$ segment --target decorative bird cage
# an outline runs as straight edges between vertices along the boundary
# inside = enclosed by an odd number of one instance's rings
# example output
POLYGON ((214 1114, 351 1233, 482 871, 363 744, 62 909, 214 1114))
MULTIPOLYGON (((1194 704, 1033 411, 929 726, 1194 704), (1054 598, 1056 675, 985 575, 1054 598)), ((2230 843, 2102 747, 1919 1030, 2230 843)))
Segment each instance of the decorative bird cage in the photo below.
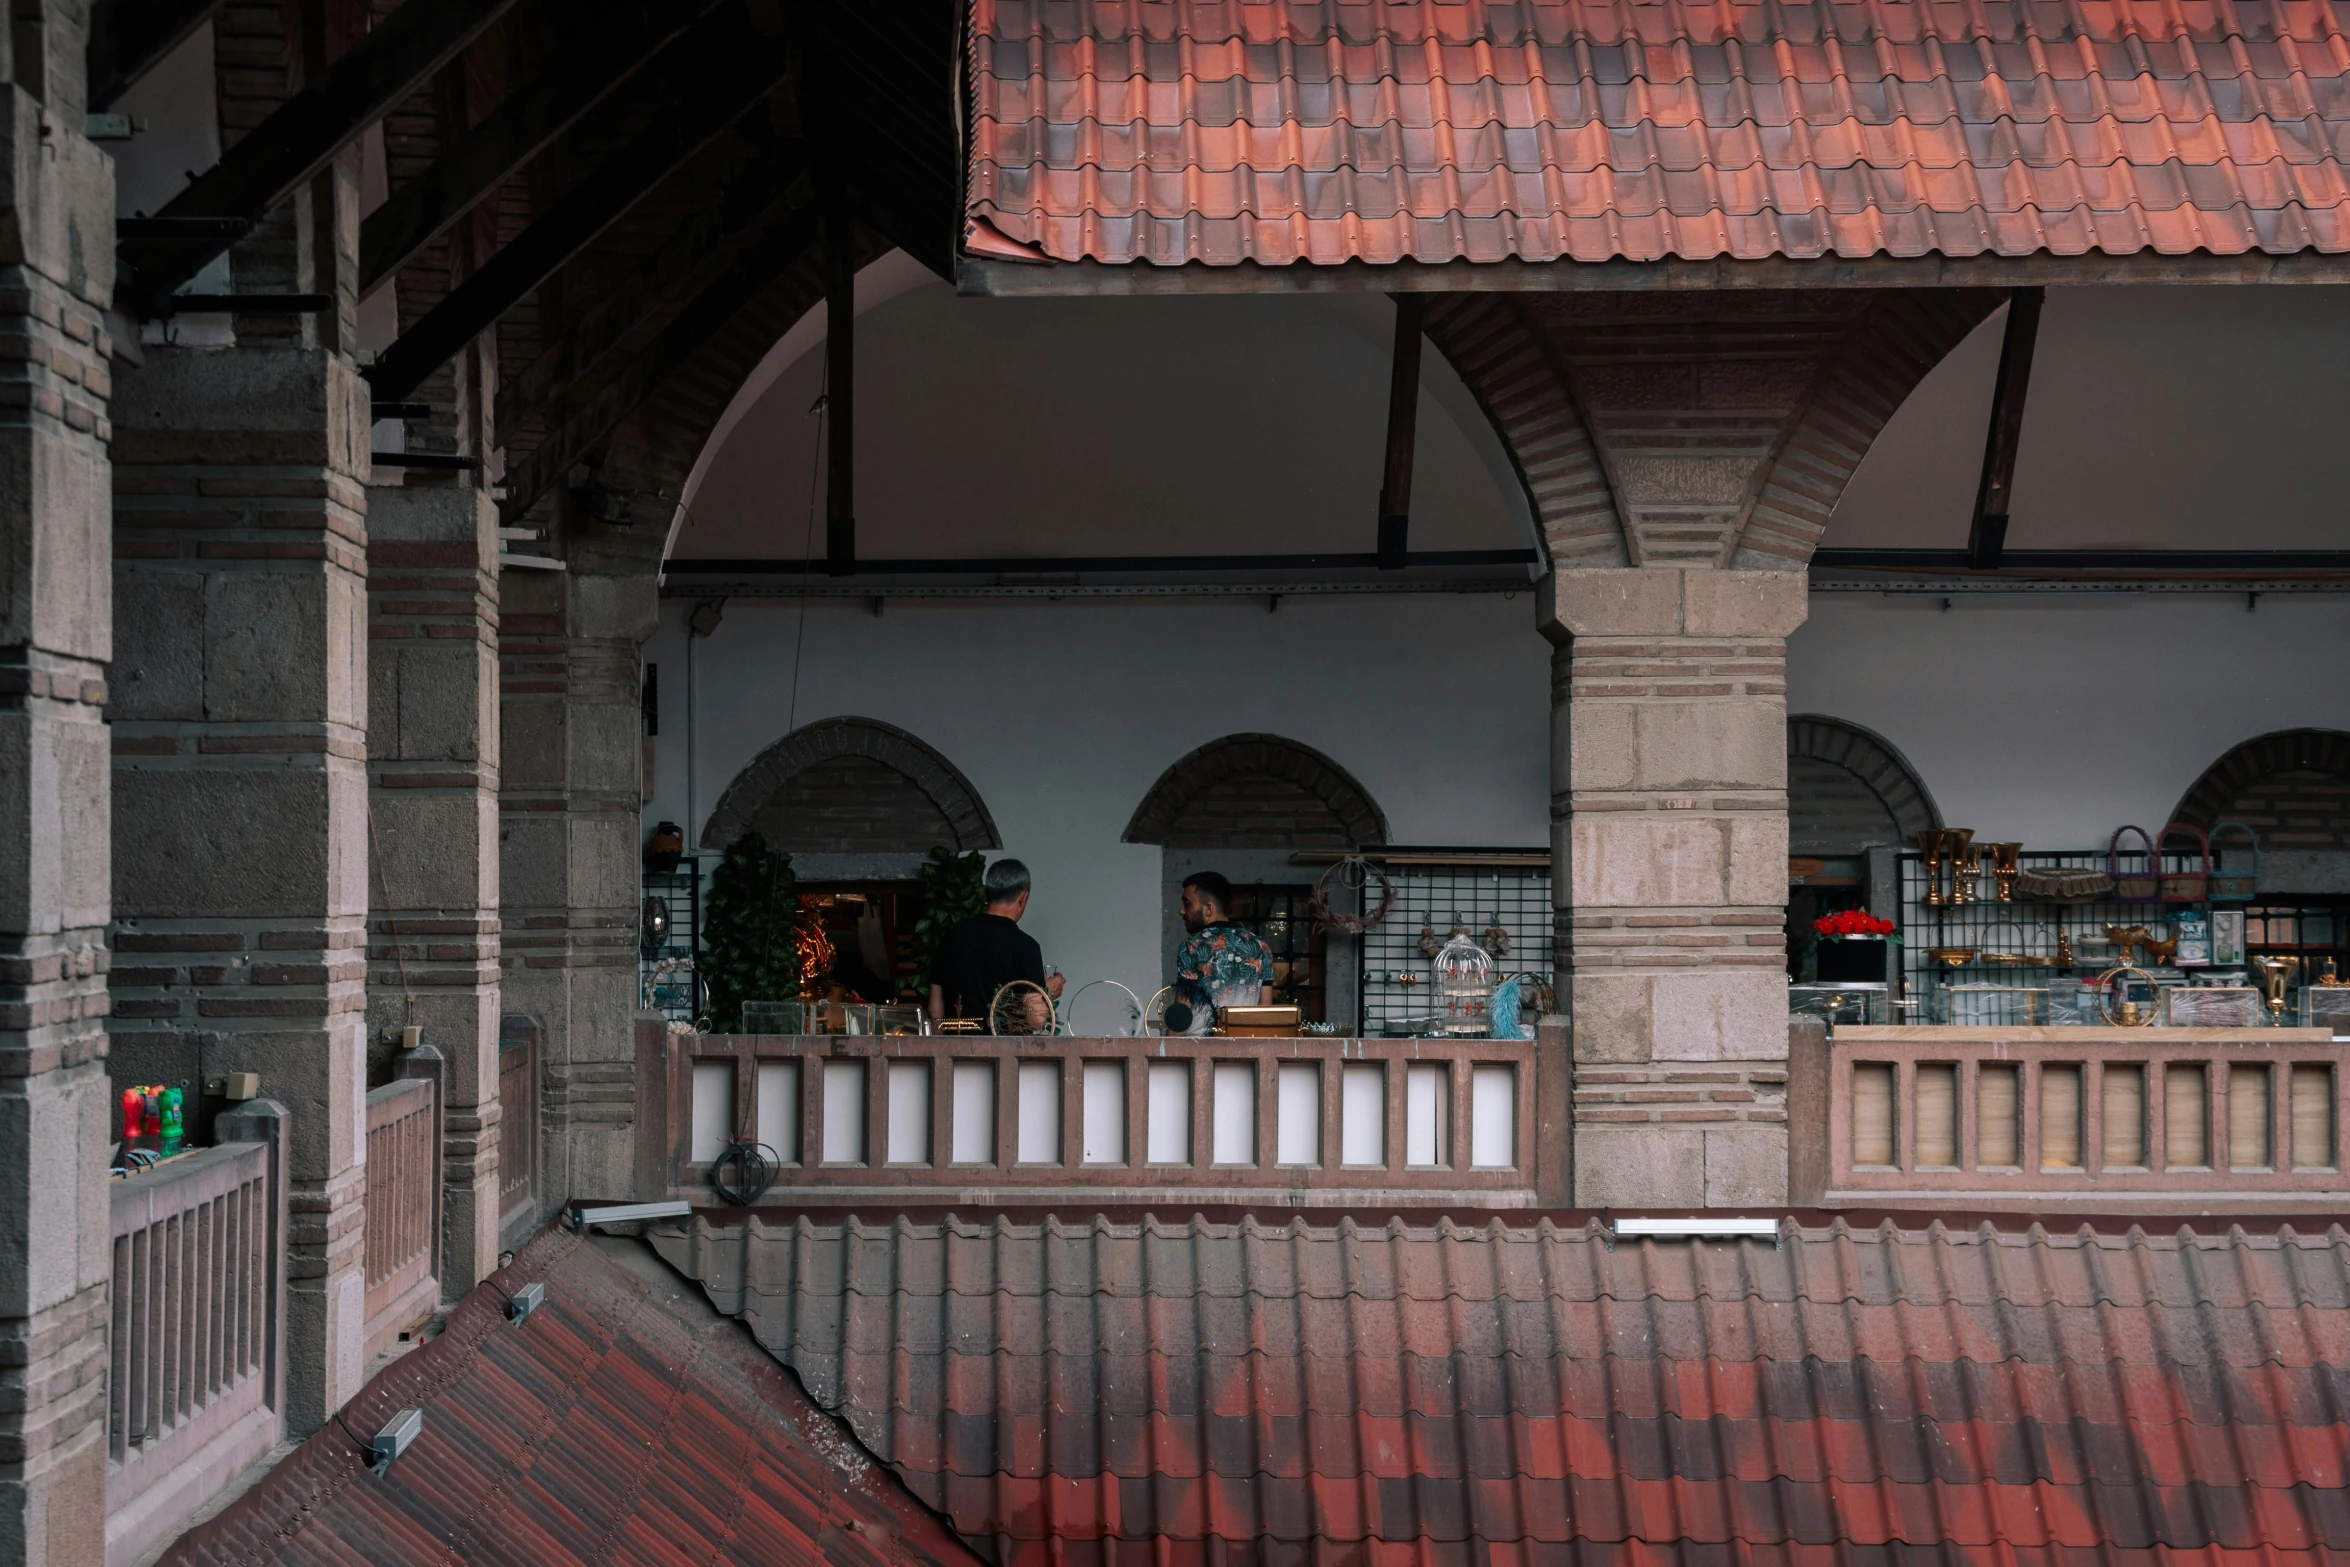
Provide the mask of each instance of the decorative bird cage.
POLYGON ((1432 959, 1434 996, 1439 1032, 1447 1036, 1486 1037, 1491 1032, 1490 1007, 1494 984, 1494 958, 1464 932, 1447 941, 1432 959))

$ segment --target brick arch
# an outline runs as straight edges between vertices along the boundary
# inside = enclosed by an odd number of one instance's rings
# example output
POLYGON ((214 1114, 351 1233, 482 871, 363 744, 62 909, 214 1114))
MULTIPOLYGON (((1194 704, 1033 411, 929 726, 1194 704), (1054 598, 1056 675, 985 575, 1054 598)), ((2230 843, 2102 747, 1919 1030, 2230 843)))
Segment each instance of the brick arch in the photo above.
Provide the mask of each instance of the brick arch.
POLYGON ((1492 293, 1439 296, 1430 306, 1424 331, 1453 367, 1493 425, 1519 475, 1554 566, 1602 567, 1630 565, 1622 523, 1600 457, 1567 382, 1518 308, 1508 297, 1492 293))
POLYGON ((1790 799, 1790 849, 1797 854, 1854 854, 1874 844, 1907 844, 1917 832, 1943 826, 1941 815, 1922 779, 1892 743, 1859 725, 1819 715, 1792 716, 1787 723, 1790 799))
POLYGON ((2217 821, 2248 821, 2265 845, 2309 849, 2350 849, 2350 733, 2312 728, 2268 733, 2237 745, 2214 762, 2182 796, 2171 816, 2208 831, 2217 821))
POLYGON ((995 824, 974 787, 946 758, 903 729, 863 717, 833 717, 804 726, 767 747, 730 781, 700 833, 700 847, 721 850, 750 828, 798 780, 819 772, 867 782, 869 794, 897 793, 925 802, 936 816, 921 818, 922 830, 933 842, 857 843, 848 847, 925 851, 937 841, 958 852, 1001 847, 995 824))
POLYGON ((1384 814, 1366 790, 1331 759, 1300 743, 1268 734, 1233 734, 1196 749, 1167 769, 1146 794, 1122 836, 1126 842, 1213 847, 1344 847, 1385 844, 1389 835, 1384 814))
POLYGON ((1790 570, 1806 567, 1824 532, 1829 516, 1873 442, 1920 381, 2006 300, 2004 291, 1984 289, 1892 290, 1874 301, 1838 353, 1830 358, 1768 467, 1722 562, 1741 569, 1790 570))

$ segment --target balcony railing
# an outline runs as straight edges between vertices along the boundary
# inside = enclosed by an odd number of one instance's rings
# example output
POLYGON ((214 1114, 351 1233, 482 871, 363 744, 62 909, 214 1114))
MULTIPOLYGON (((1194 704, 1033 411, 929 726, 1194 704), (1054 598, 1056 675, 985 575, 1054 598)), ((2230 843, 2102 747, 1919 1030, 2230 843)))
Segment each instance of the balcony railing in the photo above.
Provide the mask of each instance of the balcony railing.
MULTIPOLYGON (((367 1096, 364 1268, 367 1353, 370 1357, 430 1315, 438 1296, 436 1268, 440 1202, 441 1136, 436 1058, 421 1072, 370 1091, 367 1096)), ((403 1072, 417 1070, 417 1063, 403 1059, 403 1072)))
POLYGON ((106 1530, 109 1562, 130 1561, 175 1531, 216 1489, 275 1444, 282 1430, 285 1198, 282 1171, 282 1111, 265 1103, 220 1117, 221 1145, 181 1156, 110 1186, 112 1265, 106 1530))
POLYGON ((2350 1193, 2344 1170, 2343 1126, 2350 1111, 2350 1041, 2336 1041, 2327 1029, 1842 1027, 1824 1048, 1798 1043, 1791 1066, 1791 1106, 1825 1108, 1796 1119, 1795 1199, 1831 1206, 1992 1206, 2026 1202, 2078 1211, 2339 1210, 2350 1193), (1801 1143, 1825 1151, 1806 1180, 1801 1143))
POLYGON ((779 1168, 777 1186, 798 1201, 995 1202, 1351 1204, 1372 1201, 1455 1200, 1494 1207, 1563 1200, 1565 1163, 1564 1043, 1478 1039, 838 1037, 670 1035, 667 1191, 699 1201, 712 1200, 711 1164, 734 1140, 756 1141, 779 1168), (1548 1083, 1537 1083, 1538 1060, 1559 1060, 1548 1083))

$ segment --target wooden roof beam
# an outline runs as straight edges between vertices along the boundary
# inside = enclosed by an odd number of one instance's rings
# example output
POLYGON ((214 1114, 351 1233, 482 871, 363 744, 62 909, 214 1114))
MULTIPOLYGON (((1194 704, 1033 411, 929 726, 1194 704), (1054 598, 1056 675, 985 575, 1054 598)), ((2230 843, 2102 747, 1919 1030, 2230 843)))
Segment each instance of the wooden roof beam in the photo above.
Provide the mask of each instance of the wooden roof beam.
MULTIPOLYGON (((158 212, 160 219, 237 218, 256 222, 330 161, 349 142, 437 72, 514 4, 513 0, 407 0, 329 67, 322 79, 290 97, 158 212)), ((149 306, 187 282, 233 243, 228 237, 209 236, 127 241, 120 247, 126 291, 149 306)))
POLYGON ((1969 563, 1975 569, 1997 569, 2001 563, 2008 523, 2012 486, 2033 357, 2045 293, 2044 287, 2020 287, 2011 294, 1991 411, 1983 465, 1972 520, 1968 549, 1969 563))
POLYGON ((376 400, 398 400, 409 395, 445 361, 538 287, 677 170, 757 106, 786 75, 788 50, 779 30, 758 26, 740 6, 729 5, 662 52, 661 75, 676 73, 687 88, 674 111, 656 118, 638 139, 615 150, 573 184, 572 188, 386 349, 366 373, 376 400))
POLYGON ((630 79, 711 8, 712 0, 693 5, 668 4, 658 0, 536 0, 546 15, 544 31, 558 42, 553 64, 517 88, 435 163, 365 218, 360 235, 360 291, 368 293, 630 79))
POLYGON ((624 371, 586 398, 564 422, 549 429, 544 440, 521 461, 508 467, 505 515, 519 516, 595 445, 603 440, 777 279, 819 242, 822 223, 817 203, 793 204, 649 340, 624 371))
POLYGON ((224 0, 96 0, 91 9, 86 54, 88 108, 94 112, 107 109, 216 12, 224 0))
POLYGON ((813 208, 816 198, 801 147, 779 143, 761 149, 723 188, 718 200, 693 215, 668 242, 646 255, 628 275, 586 306, 568 305, 564 330, 499 391, 494 428, 507 433, 563 422, 563 405, 614 363, 626 344, 660 319, 662 303, 690 301, 748 242, 797 211, 813 208))

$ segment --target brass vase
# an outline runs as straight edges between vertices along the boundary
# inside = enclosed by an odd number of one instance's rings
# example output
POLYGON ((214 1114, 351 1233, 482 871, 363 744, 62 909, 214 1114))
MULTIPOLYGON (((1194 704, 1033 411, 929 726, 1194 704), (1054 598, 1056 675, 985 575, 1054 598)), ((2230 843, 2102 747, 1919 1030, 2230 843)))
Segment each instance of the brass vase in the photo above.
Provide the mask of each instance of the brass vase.
POLYGON ((1928 906, 1939 907, 1944 902, 1941 886, 1942 847, 1945 833, 1940 829, 1922 829, 1915 833, 1921 854, 1927 887, 1922 901, 1928 906))

